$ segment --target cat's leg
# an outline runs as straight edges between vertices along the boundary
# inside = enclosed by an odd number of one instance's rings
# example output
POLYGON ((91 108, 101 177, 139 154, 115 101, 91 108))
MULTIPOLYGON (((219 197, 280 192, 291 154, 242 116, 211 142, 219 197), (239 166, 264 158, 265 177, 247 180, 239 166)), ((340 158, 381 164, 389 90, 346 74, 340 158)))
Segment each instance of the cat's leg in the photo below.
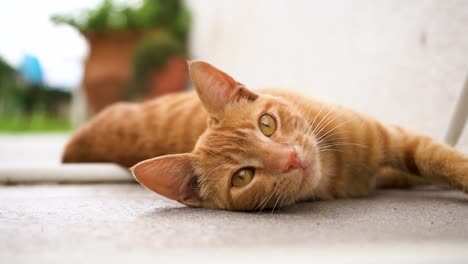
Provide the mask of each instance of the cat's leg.
POLYGON ((468 156, 445 144, 439 142, 429 137, 417 134, 411 131, 395 126, 391 126, 386 129, 383 136, 388 138, 388 143, 386 149, 386 164, 398 169, 400 169, 412 174, 417 175, 434 183, 439 183, 444 185, 448 184, 467 191, 468 189, 468 156))
POLYGON ((376 179, 376 184, 377 188, 388 188, 407 189, 412 188, 418 186, 430 184, 428 183, 430 182, 424 179, 419 176, 408 173, 401 170, 390 167, 383 167, 377 172, 376 179))

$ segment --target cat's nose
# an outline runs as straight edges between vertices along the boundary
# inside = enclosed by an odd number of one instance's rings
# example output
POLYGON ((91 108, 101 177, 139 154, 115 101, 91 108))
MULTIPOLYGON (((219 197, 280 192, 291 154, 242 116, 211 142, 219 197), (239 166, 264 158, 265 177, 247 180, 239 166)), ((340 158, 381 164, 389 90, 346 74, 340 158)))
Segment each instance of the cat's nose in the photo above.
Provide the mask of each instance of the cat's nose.
POLYGON ((292 149, 286 156, 281 165, 281 172, 287 172, 292 169, 304 168, 303 167, 303 166, 297 155, 297 154, 296 150, 292 149))

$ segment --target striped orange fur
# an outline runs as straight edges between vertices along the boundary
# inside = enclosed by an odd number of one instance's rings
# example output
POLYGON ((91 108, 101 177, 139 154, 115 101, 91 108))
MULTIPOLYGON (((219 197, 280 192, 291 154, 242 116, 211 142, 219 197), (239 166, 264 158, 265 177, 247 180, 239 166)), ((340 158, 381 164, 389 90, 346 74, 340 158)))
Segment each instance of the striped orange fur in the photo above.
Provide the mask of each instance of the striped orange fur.
POLYGON ((403 128, 384 124, 362 113, 337 105, 330 104, 282 90, 267 89, 254 93, 225 73, 204 62, 196 61, 189 64, 190 72, 196 91, 168 95, 143 103, 120 103, 108 108, 99 114, 77 132, 67 146, 63 158, 63 162, 112 162, 131 167, 136 179, 147 188, 160 194, 190 206, 238 210, 251 210, 280 207, 304 200, 341 198, 368 195, 379 186, 407 186, 416 181, 448 185, 465 190, 468 186, 468 157, 445 144, 403 128))

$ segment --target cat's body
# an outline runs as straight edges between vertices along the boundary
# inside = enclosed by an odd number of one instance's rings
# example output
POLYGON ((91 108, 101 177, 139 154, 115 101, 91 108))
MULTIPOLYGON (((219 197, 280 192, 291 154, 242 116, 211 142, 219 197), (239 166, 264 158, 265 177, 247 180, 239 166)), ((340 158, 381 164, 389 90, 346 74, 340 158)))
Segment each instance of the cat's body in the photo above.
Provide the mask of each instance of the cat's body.
POLYGON ((79 130, 68 144, 63 157, 63 162, 69 163, 78 162, 112 162, 126 167, 130 167, 143 160, 164 155, 189 152, 193 149, 198 138, 207 129, 208 115, 194 91, 170 94, 142 103, 117 103, 105 109, 79 130))
POLYGON ((373 191, 380 181, 383 185, 407 181, 406 175, 411 174, 428 181, 449 184, 464 189, 468 188, 468 157, 450 147, 426 137, 396 126, 385 125, 362 113, 282 90, 262 90, 258 95, 251 92, 228 76, 209 65, 197 63, 197 69, 190 69, 198 93, 187 92, 164 96, 141 104, 121 103, 106 109, 77 132, 68 145, 63 158, 63 162, 113 162, 125 166, 131 166, 143 160, 133 170, 136 177, 143 185, 161 194, 189 205, 216 208, 248 210, 264 207, 276 207, 302 200, 339 198, 367 195, 373 191), (265 115, 272 118, 275 127, 272 134, 265 134, 263 121, 265 115), (240 188, 235 180, 239 171, 251 175, 247 182, 242 175, 240 188), (190 152, 153 159, 164 155, 190 152))

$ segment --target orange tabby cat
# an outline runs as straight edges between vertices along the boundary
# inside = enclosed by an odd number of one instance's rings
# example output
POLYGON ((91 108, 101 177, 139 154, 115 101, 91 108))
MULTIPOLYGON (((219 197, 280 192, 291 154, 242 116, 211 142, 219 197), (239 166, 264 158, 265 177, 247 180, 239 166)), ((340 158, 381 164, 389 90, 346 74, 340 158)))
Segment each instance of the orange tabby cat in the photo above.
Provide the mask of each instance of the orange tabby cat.
POLYGON ((432 182, 447 184, 465 190, 468 186, 468 157, 448 146, 400 127, 385 125, 367 115, 336 105, 332 105, 285 91, 269 90, 254 93, 225 73, 204 62, 196 61, 188 65, 198 98, 194 91, 164 96, 142 104, 120 103, 105 110, 78 131, 66 148, 63 158, 63 162, 112 162, 127 166, 135 165, 132 169, 134 176, 142 185, 155 192, 190 206, 238 210, 249 210, 280 207, 304 200, 337 198, 367 195, 373 191, 378 184, 407 183, 404 172, 432 182))

